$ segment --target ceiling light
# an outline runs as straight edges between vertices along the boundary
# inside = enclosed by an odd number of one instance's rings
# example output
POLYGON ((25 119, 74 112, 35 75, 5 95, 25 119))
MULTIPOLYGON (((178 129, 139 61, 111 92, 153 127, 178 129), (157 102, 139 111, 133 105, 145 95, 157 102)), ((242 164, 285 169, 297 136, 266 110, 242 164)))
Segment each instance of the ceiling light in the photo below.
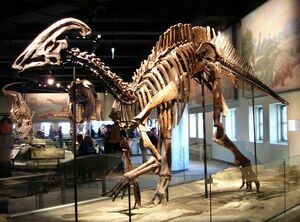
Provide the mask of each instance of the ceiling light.
POLYGON ((113 60, 115 56, 115 48, 113 46, 111 49, 112 57, 113 60))
POLYGON ((56 83, 56 87, 60 88, 59 87, 62 85, 60 83, 56 83))
POLYGON ((67 88, 70 89, 70 85, 67 85, 67 88))
POLYGON ((39 87, 41 87, 41 84, 38 84, 39 87))
POLYGON ((55 81, 53 78, 49 78, 47 81, 48 85, 53 85, 55 81))
POLYGON ((106 89, 105 93, 106 97, 108 95, 108 91, 106 89))

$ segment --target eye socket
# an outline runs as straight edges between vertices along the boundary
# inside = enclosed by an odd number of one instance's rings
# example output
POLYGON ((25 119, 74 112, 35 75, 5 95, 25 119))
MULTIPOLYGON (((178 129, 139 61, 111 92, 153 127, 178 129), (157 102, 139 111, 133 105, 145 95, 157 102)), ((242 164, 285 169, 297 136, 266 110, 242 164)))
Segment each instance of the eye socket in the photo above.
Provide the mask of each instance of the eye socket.
POLYGON ((52 63, 56 63, 57 62, 57 58, 53 57, 49 57, 50 62, 52 63))

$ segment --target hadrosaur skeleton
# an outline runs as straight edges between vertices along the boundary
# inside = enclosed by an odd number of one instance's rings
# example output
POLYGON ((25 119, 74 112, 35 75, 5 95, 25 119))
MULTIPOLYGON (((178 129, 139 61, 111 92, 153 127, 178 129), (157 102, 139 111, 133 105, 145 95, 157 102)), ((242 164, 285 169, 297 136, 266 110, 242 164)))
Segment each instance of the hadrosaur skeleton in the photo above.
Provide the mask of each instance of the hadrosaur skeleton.
POLYGON ((234 154, 235 161, 242 173, 243 187, 246 183, 246 190, 252 190, 252 182, 254 182, 258 192, 260 184, 250 164, 250 160, 243 155, 225 133, 223 125, 220 121, 221 113, 226 114, 227 107, 221 91, 221 85, 225 77, 239 89, 258 89, 271 96, 283 103, 289 104, 274 92, 261 80, 257 77, 249 64, 241 57, 230 43, 220 34, 216 35, 213 29, 197 26, 193 27, 188 24, 178 24, 171 27, 160 37, 147 59, 142 62, 140 68, 136 70, 130 83, 124 81, 107 67, 94 53, 82 52, 77 48, 70 48, 66 37, 67 31, 76 31, 84 38, 91 34, 91 30, 86 24, 79 20, 71 18, 66 18, 55 23, 41 33, 24 51, 16 60, 12 67, 20 72, 35 68, 55 68, 67 62, 85 67, 93 74, 101 78, 109 90, 120 104, 120 110, 122 114, 122 119, 129 121, 131 128, 139 127, 144 145, 152 152, 152 157, 145 163, 131 171, 125 173, 111 193, 114 199, 121 193, 132 180, 149 171, 154 171, 160 176, 152 203, 159 204, 166 204, 166 191, 169 185, 171 177, 171 137, 172 127, 179 122, 186 103, 189 97, 189 86, 191 78, 204 83, 213 94, 214 113, 213 117, 214 125, 217 129, 214 135, 214 141, 230 150, 234 154), (145 123, 151 111, 156 109, 159 126, 159 140, 158 147, 154 147, 150 141, 145 131, 145 123))
POLYGON ((31 110, 28 106, 25 100, 21 94, 21 93, 11 90, 6 89, 14 85, 21 84, 27 84, 24 82, 14 82, 16 83, 11 83, 4 86, 2 89, 3 94, 6 95, 13 97, 13 100, 10 112, 10 117, 15 124, 15 129, 21 139, 28 143, 31 143, 33 138, 32 121, 34 115, 34 111, 31 110))

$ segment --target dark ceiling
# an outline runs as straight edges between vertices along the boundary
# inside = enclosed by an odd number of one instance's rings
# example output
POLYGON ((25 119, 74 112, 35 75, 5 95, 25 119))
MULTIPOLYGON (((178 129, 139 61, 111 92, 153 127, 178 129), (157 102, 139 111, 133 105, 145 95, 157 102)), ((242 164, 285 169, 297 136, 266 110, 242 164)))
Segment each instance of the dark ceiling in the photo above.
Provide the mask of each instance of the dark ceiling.
MULTIPOLYGON (((99 46, 96 53, 112 70, 127 80, 131 78, 133 71, 138 68, 141 61, 146 58, 159 35, 163 33, 168 27, 177 23, 191 23, 195 25, 211 26, 218 30, 223 30, 229 26, 237 22, 244 16, 266 1, 264 0, 190 0, 168 1, 158 0, 138 1, 122 0, 118 1, 114 0, 81 0, 59 1, 25 0, 9 0, 0 9, 0 85, 1 89, 7 83, 23 80, 15 71, 11 69, 11 65, 14 60, 35 37, 52 23, 62 18, 73 17, 83 20, 91 27, 94 33, 99 33, 103 36, 99 41, 99 46), (115 58, 111 59, 111 48, 115 47, 115 58)), ((38 81, 42 81, 44 75, 50 74, 41 72, 28 75, 32 78, 29 82, 35 82, 35 84, 29 84, 20 88, 24 92, 32 92, 50 90, 38 87, 38 81)), ((65 86, 72 80, 72 67, 65 67, 64 69, 53 72, 56 80, 65 86)), ((90 79, 97 87, 97 91, 104 91, 106 90, 100 81, 91 76, 86 70, 77 69, 78 77, 90 79)), ((78 46, 91 49, 93 46, 92 40, 85 40, 82 42, 73 42, 78 46)))

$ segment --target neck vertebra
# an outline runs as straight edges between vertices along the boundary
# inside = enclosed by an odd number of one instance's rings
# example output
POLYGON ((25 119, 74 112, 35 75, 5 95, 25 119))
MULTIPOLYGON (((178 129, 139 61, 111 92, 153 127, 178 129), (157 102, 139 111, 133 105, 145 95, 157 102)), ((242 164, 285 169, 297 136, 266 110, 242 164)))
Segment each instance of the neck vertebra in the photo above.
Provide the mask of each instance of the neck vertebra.
POLYGON ((109 67, 105 66, 105 65, 99 58, 98 59, 94 53, 90 54, 86 52, 82 52, 77 48, 73 48, 70 52, 70 56, 71 56, 70 60, 74 63, 87 68, 96 76, 102 79, 108 90, 108 91, 112 93, 115 98, 119 101, 124 104, 132 104, 136 102, 137 98, 135 95, 136 87, 133 86, 133 84, 123 81, 121 77, 111 71, 109 67))

